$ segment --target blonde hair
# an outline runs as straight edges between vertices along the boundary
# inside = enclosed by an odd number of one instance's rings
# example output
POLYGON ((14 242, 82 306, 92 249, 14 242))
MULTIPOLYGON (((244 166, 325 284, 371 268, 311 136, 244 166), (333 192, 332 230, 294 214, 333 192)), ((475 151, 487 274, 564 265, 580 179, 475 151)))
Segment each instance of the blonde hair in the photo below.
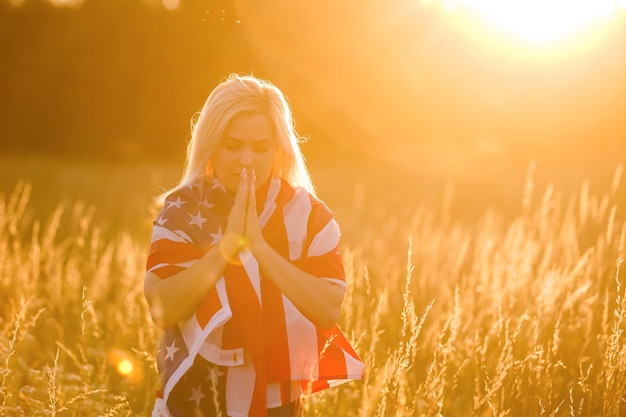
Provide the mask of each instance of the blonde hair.
POLYGON ((274 164, 273 174, 281 177, 294 187, 302 187, 314 195, 314 188, 298 143, 303 140, 296 133, 291 109, 283 93, 271 82, 248 75, 231 74, 210 93, 202 109, 192 120, 191 138, 188 144, 186 162, 181 180, 177 186, 160 195, 157 200, 161 205, 170 193, 194 182, 205 175, 212 157, 217 148, 230 121, 236 116, 243 114, 263 114, 272 121, 278 146, 278 150, 274 164))

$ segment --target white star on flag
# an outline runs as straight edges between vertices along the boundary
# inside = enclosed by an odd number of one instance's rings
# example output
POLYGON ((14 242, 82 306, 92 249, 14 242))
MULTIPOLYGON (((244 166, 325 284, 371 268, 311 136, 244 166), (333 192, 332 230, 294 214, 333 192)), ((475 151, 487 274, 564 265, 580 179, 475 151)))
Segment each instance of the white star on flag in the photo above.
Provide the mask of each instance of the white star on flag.
POLYGON ((226 190, 224 186, 216 179, 215 179, 213 183, 213 185, 212 189, 220 188, 223 192, 226 192, 226 190))
POLYGON ((156 222, 159 226, 163 226, 168 220, 168 219, 161 217, 159 217, 156 222))
POLYGON ((170 359, 171 359, 173 362, 175 353, 179 350, 179 348, 175 346, 175 340, 173 340, 171 345, 166 347, 167 352, 165 360, 170 359))
POLYGON ((182 201, 180 197, 181 196, 178 196, 176 201, 168 201, 168 207, 171 206, 176 206, 176 208, 180 209, 182 204, 184 204, 187 202, 182 201))
POLYGON ((214 204, 209 203, 207 199, 205 199, 199 204, 202 206, 208 209, 212 209, 210 208, 214 207, 214 204))
POLYGON ((194 401, 195 403, 198 408, 201 400, 202 399, 206 397, 202 392, 201 389, 201 385, 196 388, 191 387, 192 393, 192 394, 188 401, 194 401))
POLYGON ((222 239, 223 235, 223 233, 221 227, 219 227, 217 232, 215 233, 209 233, 213 240, 211 243, 213 245, 217 243, 222 239))
POLYGON ((217 381, 219 377, 225 375, 223 371, 218 368, 216 368, 211 366, 207 366, 206 368, 208 373, 207 378, 204 380, 210 381, 215 385, 217 385, 217 381))
POLYGON ((188 224, 189 225, 196 225, 201 229, 202 229, 202 225, 207 221, 207 219, 202 217, 200 211, 195 215, 190 214, 188 215, 192 218, 191 219, 188 224))

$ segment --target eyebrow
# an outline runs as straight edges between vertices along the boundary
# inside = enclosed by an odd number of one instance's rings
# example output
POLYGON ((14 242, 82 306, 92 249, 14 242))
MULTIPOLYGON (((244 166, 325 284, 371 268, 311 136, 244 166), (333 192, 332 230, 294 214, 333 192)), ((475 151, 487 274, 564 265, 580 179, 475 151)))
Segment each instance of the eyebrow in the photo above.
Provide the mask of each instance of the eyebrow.
MULTIPOLYGON (((224 139, 222 140, 226 140, 240 142, 248 142, 245 140, 234 137, 226 136, 222 138, 224 139)), ((254 139, 250 142, 261 143, 259 142, 264 142, 273 141, 273 138, 261 138, 257 139, 254 139)))

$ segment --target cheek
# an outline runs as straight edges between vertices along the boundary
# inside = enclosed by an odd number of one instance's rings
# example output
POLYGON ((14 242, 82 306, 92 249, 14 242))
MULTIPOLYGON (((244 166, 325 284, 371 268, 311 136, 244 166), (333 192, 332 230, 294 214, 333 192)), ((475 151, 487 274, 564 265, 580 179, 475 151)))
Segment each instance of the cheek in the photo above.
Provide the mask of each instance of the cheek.
POLYGON ((212 159, 212 166, 214 167, 214 171, 220 172, 228 169, 228 167, 232 164, 231 160, 232 158, 225 152, 218 151, 212 159))
POLYGON ((272 175, 274 163, 274 155, 268 155, 258 159, 255 167, 257 178, 257 182, 260 186, 262 184, 272 175))
POLYGON ((259 168, 262 168, 263 172, 268 174, 271 173, 276 158, 276 154, 274 153, 270 153, 272 154, 267 155, 262 158, 261 163, 259 168))

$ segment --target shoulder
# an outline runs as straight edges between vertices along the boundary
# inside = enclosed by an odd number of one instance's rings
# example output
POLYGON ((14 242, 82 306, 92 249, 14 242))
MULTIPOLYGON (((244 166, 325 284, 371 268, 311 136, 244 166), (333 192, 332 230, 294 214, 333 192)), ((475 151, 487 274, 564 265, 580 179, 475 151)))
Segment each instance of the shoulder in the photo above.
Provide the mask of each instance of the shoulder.
POLYGON ((207 190, 211 191, 212 185, 210 180, 200 178, 189 184, 181 184, 169 192, 164 199, 158 218, 167 218, 171 220, 177 219, 176 217, 197 211, 204 201, 208 199, 207 190))
POLYGON ((292 186, 283 179, 281 186, 281 192, 286 195, 288 200, 292 202, 305 202, 310 206, 312 210, 328 213, 332 215, 331 211, 325 203, 318 197, 309 192, 308 190, 301 186, 292 186))
POLYGON ((313 208, 318 211, 325 213, 331 216, 333 215, 332 211, 331 210, 323 200, 316 196, 305 190, 303 191, 307 193, 307 194, 313 208))
POLYGON ((294 198, 298 199, 305 200, 308 207, 310 207, 309 212, 309 223, 317 224, 318 226, 326 224, 330 222, 335 222, 334 215, 330 208, 326 204, 323 200, 307 191, 304 187, 294 187, 294 198))
POLYGON ((196 205, 200 197, 202 188, 200 180, 197 180, 192 183, 179 185, 168 193, 164 200, 163 210, 173 207, 180 209, 184 208, 188 209, 190 205, 196 205))
POLYGON ((226 195, 219 190, 211 180, 203 179, 186 185, 179 186, 167 195, 162 209, 154 223, 155 229, 161 233, 165 233, 164 228, 182 237, 184 241, 192 243, 201 248, 209 247, 220 236, 225 217, 222 213, 223 205, 220 199, 226 195))

